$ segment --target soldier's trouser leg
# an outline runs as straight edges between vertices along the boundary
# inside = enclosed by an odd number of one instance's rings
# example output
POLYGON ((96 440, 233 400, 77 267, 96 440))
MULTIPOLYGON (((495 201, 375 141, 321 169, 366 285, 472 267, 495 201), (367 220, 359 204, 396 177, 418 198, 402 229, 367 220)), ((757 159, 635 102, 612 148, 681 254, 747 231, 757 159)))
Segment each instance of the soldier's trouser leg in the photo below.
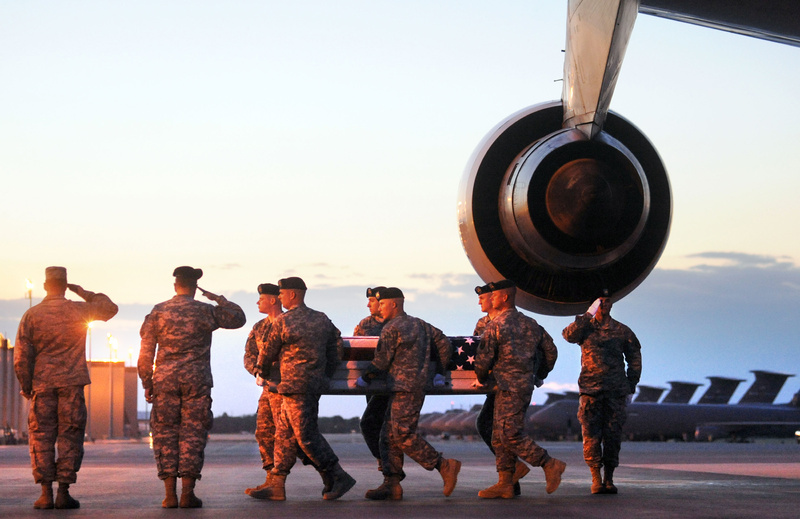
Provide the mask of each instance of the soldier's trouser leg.
POLYGON ((384 474, 388 476, 400 476, 403 471, 403 454, 407 455, 427 470, 431 471, 435 469, 443 456, 421 437, 417 431, 419 416, 425 397, 424 393, 397 392, 391 394, 389 405, 389 418, 384 424, 386 438, 388 439, 388 456, 384 456, 388 462, 388 467, 384 464, 384 474))
POLYGON ((76 474, 81 465, 84 451, 83 444, 87 413, 85 403, 83 386, 69 386, 62 388, 36 392, 32 401, 29 416, 29 437, 31 460, 34 478, 37 483, 48 483, 54 481, 69 484, 76 482, 76 474), (58 460, 56 460, 56 442, 58 449, 58 460))
POLYGON ((255 435, 259 448, 263 468, 268 471, 274 464, 273 455, 276 429, 274 415, 271 404, 272 400, 269 392, 267 386, 264 386, 258 404, 255 435))
POLYGON ((494 449, 492 446, 492 439, 495 403, 495 393, 490 393, 486 395, 486 399, 476 419, 476 428, 480 436, 494 454, 494 449))
POLYGON ((366 408, 360 420, 360 427, 362 435, 370 451, 375 458, 380 460, 380 439, 381 431, 389 403, 389 395, 383 394, 368 395, 368 400, 366 408))
POLYGON ((524 426, 525 415, 531 400, 531 392, 497 391, 495 401, 494 428, 492 442, 495 451, 497 472, 514 472, 517 457, 535 466, 541 466, 550 459, 547 451, 539 446, 525 433, 524 426))
POLYGON ((578 414, 578 418, 582 426, 583 446, 584 459, 586 464, 591 468, 598 468, 602 466, 603 458, 602 449, 603 423, 602 398, 590 395, 581 394, 578 414))
POLYGON ((169 477, 179 477, 179 432, 181 416, 181 399, 177 390, 170 390, 156 386, 153 390, 153 406, 151 410, 150 422, 153 441, 154 456, 157 464, 158 477, 163 480, 169 477))
POLYGON ((627 417, 627 410, 625 397, 620 397, 608 397, 604 399, 603 413, 604 417, 603 426, 603 466, 607 468, 616 468, 619 464, 619 455, 623 435, 622 430, 627 417))
MULTIPOLYGON (((272 464, 274 467, 276 456, 275 451, 275 447, 278 436, 278 428, 282 413, 282 405, 283 397, 278 393, 269 392, 270 405, 272 412, 272 418, 275 429, 272 442, 272 456, 271 458, 272 464)), ((311 465, 318 470, 319 470, 303 451, 298 446, 295 438, 294 443, 294 454, 292 454, 295 458, 300 459, 303 465, 311 465)), ((288 423, 286 425, 288 428, 288 423)))
POLYGON ((294 464, 297 448, 303 451, 315 467, 326 472, 333 469, 339 461, 333 450, 318 430, 318 417, 319 395, 307 394, 283 394, 281 421, 276 435, 275 462, 274 472, 278 475, 287 475, 294 464))
POLYGON ((213 415, 211 409, 212 403, 210 386, 198 386, 187 384, 182 384, 181 391, 181 410, 180 435, 179 476, 183 478, 192 478, 199 481, 204 463, 204 451, 208 438, 208 432, 213 424, 213 415))

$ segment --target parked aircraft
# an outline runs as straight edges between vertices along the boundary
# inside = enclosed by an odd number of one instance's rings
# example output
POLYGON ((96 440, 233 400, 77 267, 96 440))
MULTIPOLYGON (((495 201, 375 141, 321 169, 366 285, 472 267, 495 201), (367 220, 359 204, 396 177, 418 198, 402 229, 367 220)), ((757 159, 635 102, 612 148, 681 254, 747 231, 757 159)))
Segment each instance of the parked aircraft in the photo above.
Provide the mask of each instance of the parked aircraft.
POLYGON ((519 286, 517 304, 534 312, 553 315, 572 315, 582 312, 604 287, 610 290, 616 301, 637 287, 653 269, 665 246, 670 229, 672 205, 671 192, 665 167, 655 149, 643 133, 609 107, 637 11, 800 47, 800 3, 795 0, 772 0, 768 5, 754 0, 732 2, 684 0, 569 0, 562 100, 530 106, 501 121, 477 146, 465 169, 459 190, 458 219, 462 244, 476 272, 486 282, 508 277, 519 286))

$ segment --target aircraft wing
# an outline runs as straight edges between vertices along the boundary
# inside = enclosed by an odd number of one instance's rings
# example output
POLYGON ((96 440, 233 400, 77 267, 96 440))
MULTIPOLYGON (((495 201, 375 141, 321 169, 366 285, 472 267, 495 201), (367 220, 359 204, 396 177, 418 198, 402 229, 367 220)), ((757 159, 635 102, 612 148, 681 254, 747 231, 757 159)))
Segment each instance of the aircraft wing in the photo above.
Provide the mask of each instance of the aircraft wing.
POLYGON ((671 19, 790 45, 800 46, 800 3, 796 0, 771 0, 767 2, 760 0, 739 0, 735 2, 728 0, 640 0, 639 13, 671 19))

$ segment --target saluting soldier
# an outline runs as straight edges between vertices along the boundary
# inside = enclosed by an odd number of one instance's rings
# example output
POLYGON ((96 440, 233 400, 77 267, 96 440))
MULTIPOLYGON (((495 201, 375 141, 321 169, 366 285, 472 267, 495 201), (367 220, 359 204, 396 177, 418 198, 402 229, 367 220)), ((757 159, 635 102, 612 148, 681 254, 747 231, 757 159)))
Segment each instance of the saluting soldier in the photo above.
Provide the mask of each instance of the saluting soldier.
POLYGON ((290 277, 279 280, 279 298, 286 312, 276 318, 262 348, 258 363, 263 376, 267 375, 273 364, 277 362, 280 372, 280 382, 277 389, 282 398, 282 409, 276 428, 274 467, 270 472, 265 487, 259 490, 259 497, 271 500, 285 500, 285 480, 296 460, 299 447, 322 474, 325 487, 323 498, 327 500, 338 499, 355 485, 355 480, 340 466, 338 457, 319 431, 318 424, 319 400, 322 392, 328 388, 330 379, 338 365, 343 345, 340 332, 324 313, 311 309, 305 304, 306 286, 300 277, 290 277))
POLYGON ((537 445, 524 431, 525 414, 529 406, 537 378, 544 380, 555 364, 557 357, 557 350, 550 335, 533 319, 517 311, 515 303, 516 288, 512 281, 503 280, 489 284, 495 314, 485 328, 475 361, 475 371, 479 382, 485 383, 492 373, 497 385, 494 414, 492 442, 499 479, 498 483, 479 492, 481 498, 514 498, 513 479, 518 457, 532 465, 542 467, 545 473, 547 493, 553 493, 558 487, 566 465, 563 461, 550 457, 546 450, 537 445))
POLYGON ((582 427, 584 458, 592 474, 591 493, 596 494, 615 494, 619 491, 613 482, 614 469, 619 465, 619 454, 622 438, 622 429, 627 417, 626 409, 628 396, 633 394, 639 381, 642 369, 641 346, 635 334, 625 325, 610 317, 612 302, 607 292, 593 303, 585 314, 577 316, 574 322, 564 329, 562 335, 568 342, 580 344, 581 350, 581 370, 578 382, 580 394, 580 403, 578 417, 582 427), (604 474, 601 479, 600 467, 604 467, 604 474))
POLYGON ((17 331, 14 353, 14 366, 23 396, 31 401, 29 416, 29 441, 34 480, 41 485, 42 493, 33 506, 37 509, 79 509, 79 501, 69 495, 69 486, 76 482, 76 473, 81 467, 87 413, 84 394, 84 386, 91 383, 85 357, 86 335, 89 322, 97 320, 107 321, 117 314, 118 308, 105 294, 90 292, 75 284, 68 284, 65 267, 52 266, 45 269, 44 288, 47 294, 42 302, 30 308, 22 317, 17 331), (74 302, 64 298, 67 288, 86 302, 74 302), (58 480, 58 492, 54 502, 52 484, 58 480), (58 459, 56 459, 56 443, 58 447, 58 459))
POLYGON ((213 421, 211 391, 213 384, 210 361, 212 332, 218 328, 233 329, 242 327, 247 320, 241 307, 220 295, 216 295, 197 286, 197 281, 203 274, 201 269, 183 266, 173 270, 175 297, 156 305, 145 318, 140 330, 141 346, 138 361, 138 373, 145 391, 145 399, 153 405, 151 412, 151 430, 153 434, 153 447, 159 478, 164 481, 166 497, 162 502, 163 508, 202 508, 202 502, 194 493, 196 480, 200 479, 204 458, 204 450, 213 421), (207 299, 217 302, 216 306, 194 300, 198 288, 207 299), (182 482, 181 498, 178 502, 176 488, 178 476, 182 482))
MULTIPOLYGON (((443 494, 448 497, 454 491, 461 465, 459 460, 445 458, 416 432, 420 413, 425 397, 424 389, 428 379, 431 351, 435 351, 440 366, 446 366, 452 354, 452 346, 449 340, 441 331, 421 319, 408 315, 404 310, 404 294, 396 286, 378 290, 376 294, 385 323, 377 345, 374 358, 357 382, 358 387, 366 387, 378 376, 385 375, 390 393, 386 417, 381 432, 380 453, 385 481, 378 487, 367 492, 365 498, 376 500, 402 500, 403 491, 400 483, 403 473, 403 458, 406 454, 428 471, 438 470, 444 482, 443 494)), ((437 372, 436 376, 443 386, 444 376, 437 372)))

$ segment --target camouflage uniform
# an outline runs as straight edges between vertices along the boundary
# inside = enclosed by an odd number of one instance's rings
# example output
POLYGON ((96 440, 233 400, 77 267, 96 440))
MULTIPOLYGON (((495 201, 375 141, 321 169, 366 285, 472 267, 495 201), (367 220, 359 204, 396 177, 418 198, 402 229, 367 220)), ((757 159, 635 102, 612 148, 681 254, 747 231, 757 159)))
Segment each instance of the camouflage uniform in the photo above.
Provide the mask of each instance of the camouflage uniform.
MULTIPOLYGON (((375 394, 371 395, 367 395, 367 405, 360 421, 360 427, 362 435, 371 453, 379 462, 379 467, 381 467, 380 448, 380 432, 382 428, 389 402, 389 395, 385 394, 375 394)), ((385 322, 372 315, 361 320, 359 324, 354 328, 353 336, 380 336, 382 330, 385 322)))
POLYGON ((107 321, 117 313, 118 307, 105 295, 84 291, 85 302, 70 301, 63 296, 48 295, 42 301, 25 312, 19 324, 14 352, 14 368, 23 393, 32 396, 29 418, 29 440, 31 461, 35 483, 74 483, 83 458, 83 445, 87 414, 84 397, 84 386, 91 383, 85 356, 87 324, 95 320, 107 321), (58 446, 58 460, 55 459, 56 442, 58 446))
POLYGON ((171 299, 155 306, 145 318, 140 331, 141 345, 138 361, 138 372, 144 388, 152 391, 151 430, 153 434, 153 446, 160 480, 175 477, 200 479, 208 433, 213 423, 211 408, 211 389, 213 385, 210 362, 210 353, 213 331, 219 328, 234 329, 242 327, 246 321, 244 312, 238 305, 219 295, 218 306, 201 302, 188 295, 176 295, 171 299))
MULTIPOLYGON (((280 409, 280 396, 276 393, 269 393, 270 382, 265 379, 259 399, 257 408, 255 437, 258 444, 264 470, 270 470, 274 464, 273 456, 276 425, 276 416, 280 409), (273 410, 272 400, 277 400, 277 408, 273 410), (275 395, 271 400, 270 395, 275 395)), ((253 377, 261 374, 257 363, 259 352, 259 339, 267 335, 272 325, 271 319, 266 317, 255 324, 250 332, 245 346, 244 361, 244 367, 253 377)), ((273 370, 273 377, 277 374, 273 370)))
POLYGON ((330 379, 338 365, 343 345, 339 331, 324 313, 313 310, 302 304, 287 311, 275 319, 260 354, 258 363, 264 374, 268 373, 270 364, 277 363, 280 371, 280 382, 276 388, 282 399, 282 407, 276 426, 273 474, 284 476, 288 475, 296 460, 299 448, 320 471, 328 472, 338 464, 338 458, 318 429, 319 398, 322 392, 327 389, 330 379))
POLYGON ((407 455, 429 471, 437 468, 443 456, 418 434, 417 427, 419 416, 425 397, 424 389, 427 382, 432 348, 436 348, 439 365, 445 366, 449 363, 452 347, 448 338, 438 329, 422 320, 402 312, 385 324, 376 347, 374 359, 363 375, 364 380, 369 381, 386 372, 387 387, 390 392, 388 407, 381 432, 380 452, 384 476, 401 476, 403 472, 403 454, 407 455))
MULTIPOLYGON (((492 433, 493 429, 493 417, 495 402, 495 392, 487 393, 485 401, 476 418, 476 428, 480 436, 494 454, 494 450, 491 444, 492 433)), ((491 319, 489 315, 485 315, 479 319, 473 332, 473 336, 481 336, 491 319)))
POLYGON ((498 472, 514 472, 517 456, 532 465, 543 466, 550 458, 546 450, 538 446, 524 431, 524 417, 530 404, 536 378, 544 379, 552 369, 557 359, 557 350, 550 335, 533 319, 512 308, 495 316, 485 329, 475 360, 475 370, 479 381, 484 382, 492 372, 497 383, 492 441, 498 472))
POLYGON ((618 467, 622 436, 622 428, 626 420, 626 397, 634 392, 641 374, 641 346, 634 333, 626 326, 608 316, 600 323, 587 314, 582 314, 563 330, 563 339, 581 346, 581 371, 578 382, 581 395, 578 417, 582 426, 585 461, 589 467, 618 467))

